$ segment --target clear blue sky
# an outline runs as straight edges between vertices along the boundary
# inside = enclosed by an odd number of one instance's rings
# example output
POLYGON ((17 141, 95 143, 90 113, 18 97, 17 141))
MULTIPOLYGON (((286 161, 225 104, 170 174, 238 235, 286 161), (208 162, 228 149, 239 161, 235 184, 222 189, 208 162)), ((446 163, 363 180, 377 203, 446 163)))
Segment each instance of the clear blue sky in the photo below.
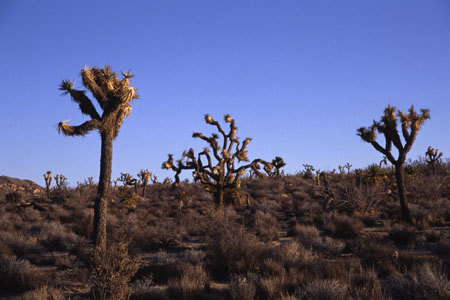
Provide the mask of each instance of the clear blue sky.
POLYGON ((185 148, 201 149, 204 144, 191 138, 193 130, 211 134, 214 129, 204 123, 203 114, 209 113, 218 120, 227 112, 236 119, 239 137, 254 137, 249 147, 249 157, 269 160, 278 154, 286 160, 288 174, 300 170, 305 162, 326 170, 348 162, 357 168, 380 160, 381 155, 356 135, 356 128, 370 124, 381 116, 383 109, 390 104, 406 110, 412 103, 418 108, 430 108, 432 118, 424 126, 409 156, 414 159, 423 154, 429 145, 439 148, 447 158, 450 148, 450 1, 382 0, 333 0, 173 1, 169 0, 153 1, 42 1, 0 0, 0 83, 2 115, 0 119, 0 175, 31 179, 43 185, 42 174, 48 170, 66 175, 72 185, 90 176, 98 180, 100 140, 95 131, 84 138, 71 138, 56 134, 57 122, 70 119, 74 126, 86 120, 68 96, 61 96, 57 86, 63 78, 74 78, 81 89, 79 72, 85 65, 102 67, 107 64, 118 70, 131 70, 136 76, 132 83, 138 87, 141 98, 134 102, 132 115, 126 119, 114 146, 113 179, 123 172, 135 173, 142 168, 147 168, 163 178, 174 174, 159 168, 170 152, 178 159, 185 148))

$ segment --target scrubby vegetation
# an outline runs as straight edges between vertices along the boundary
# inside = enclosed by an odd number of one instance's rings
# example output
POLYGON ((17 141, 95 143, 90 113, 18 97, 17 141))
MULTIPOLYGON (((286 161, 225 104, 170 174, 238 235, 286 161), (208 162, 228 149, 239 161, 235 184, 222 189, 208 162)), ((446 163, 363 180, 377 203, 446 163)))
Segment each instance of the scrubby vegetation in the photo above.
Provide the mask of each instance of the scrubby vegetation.
POLYGON ((294 175, 265 176, 261 178, 241 177, 241 189, 251 197, 250 205, 225 205, 221 210, 201 183, 182 182, 177 185, 152 181, 147 183, 145 197, 136 195, 135 186, 111 186, 111 200, 108 218, 108 251, 106 256, 96 255, 93 245, 93 206, 97 193, 96 184, 87 182, 76 187, 50 188, 48 200, 45 187, 39 192, 6 185, 1 186, 0 253, 0 289, 5 297, 20 299, 186 299, 387 299, 450 299, 450 164, 438 159, 434 167, 424 159, 407 162, 405 168, 416 168, 417 172, 406 173, 405 183, 412 223, 402 221, 399 203, 396 196, 396 182, 394 169, 385 165, 358 170, 349 169, 344 172, 300 172, 294 175), (122 199, 134 194, 134 206, 122 199), (17 197, 5 196, 17 192, 17 197), (36 204, 26 206, 21 203, 36 204))

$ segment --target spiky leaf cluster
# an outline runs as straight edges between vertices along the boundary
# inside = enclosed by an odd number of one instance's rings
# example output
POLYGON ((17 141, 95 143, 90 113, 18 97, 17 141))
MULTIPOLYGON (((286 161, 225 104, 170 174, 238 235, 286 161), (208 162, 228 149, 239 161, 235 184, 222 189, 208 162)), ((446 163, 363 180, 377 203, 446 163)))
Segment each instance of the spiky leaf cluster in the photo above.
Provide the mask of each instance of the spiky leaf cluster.
POLYGON ((60 89, 64 95, 69 94, 74 102, 78 104, 82 114, 89 116, 91 119, 78 126, 72 126, 64 122, 60 122, 57 130, 65 135, 74 136, 83 136, 92 130, 96 129, 103 133, 111 134, 113 138, 117 137, 121 125, 125 116, 129 115, 131 111, 130 101, 138 97, 136 89, 130 85, 129 79, 133 77, 128 70, 128 73, 121 72, 121 78, 118 77, 116 73, 112 71, 110 65, 103 68, 85 67, 81 72, 81 76, 83 84, 92 94, 103 111, 100 116, 90 98, 87 96, 85 91, 74 89, 74 80, 61 80, 60 89))

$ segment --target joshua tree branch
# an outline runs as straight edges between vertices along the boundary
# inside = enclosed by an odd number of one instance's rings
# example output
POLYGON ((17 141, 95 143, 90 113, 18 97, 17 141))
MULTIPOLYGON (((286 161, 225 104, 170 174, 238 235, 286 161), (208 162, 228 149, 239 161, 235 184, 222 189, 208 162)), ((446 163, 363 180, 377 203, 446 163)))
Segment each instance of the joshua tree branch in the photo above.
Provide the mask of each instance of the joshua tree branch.
POLYGON ((61 84, 59 89, 65 92, 63 93, 66 94, 70 94, 72 100, 78 104, 81 112, 86 115, 90 116, 92 119, 101 120, 100 116, 96 110, 90 99, 86 96, 84 91, 76 90, 73 87, 73 82, 70 80, 63 80, 61 84))
POLYGON ((83 80, 83 85, 89 89, 92 93, 98 102, 100 106, 104 109, 106 105, 107 101, 106 95, 104 92, 98 85, 95 81, 93 76, 92 69, 85 67, 81 72, 82 82, 83 80))
POLYGON ((100 130, 102 126, 99 120, 89 120, 78 126, 72 126, 68 124, 64 121, 59 123, 58 126, 58 132, 63 134, 67 136, 84 136, 91 131, 95 129, 100 130))

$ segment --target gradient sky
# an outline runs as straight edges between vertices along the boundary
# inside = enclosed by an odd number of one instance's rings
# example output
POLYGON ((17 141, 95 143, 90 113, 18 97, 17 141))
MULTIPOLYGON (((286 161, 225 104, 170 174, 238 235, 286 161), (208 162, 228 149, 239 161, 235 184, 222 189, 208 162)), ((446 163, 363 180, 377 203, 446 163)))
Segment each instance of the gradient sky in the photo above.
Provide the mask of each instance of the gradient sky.
POLYGON ((132 114, 125 120, 114 146, 113 179, 124 171, 135 175, 141 168, 152 170, 160 179, 174 174, 159 168, 170 152, 178 158, 186 148, 202 149, 203 143, 191 137, 193 130, 211 134, 214 129, 204 123, 203 116, 207 112, 220 121, 226 112, 234 117, 239 128, 238 136, 254 138, 248 149, 250 158, 272 159, 277 154, 285 159, 287 173, 303 170, 302 164, 309 163, 321 169, 332 169, 349 161, 355 167, 365 167, 383 156, 356 135, 356 129, 379 119, 388 103, 406 111, 413 104, 418 108, 430 108, 431 120, 425 123, 409 156, 414 159, 423 154, 429 145, 439 148, 447 158, 450 147, 450 1, 382 0, 307 0, 172 1, 100 1, 50 0, 44 1, 0 0, 0 76, 2 116, 0 120, 0 174, 31 180, 44 185, 42 174, 48 170, 64 174, 72 185, 90 176, 97 180, 99 171, 100 139, 95 131, 83 138, 58 135, 56 128, 59 121, 71 120, 70 124, 77 125, 86 120, 68 96, 62 96, 58 88, 61 79, 73 78, 81 89, 79 72, 85 65, 101 67, 108 64, 115 70, 131 70, 136 76, 131 83, 139 88, 140 99, 134 101, 132 114))

